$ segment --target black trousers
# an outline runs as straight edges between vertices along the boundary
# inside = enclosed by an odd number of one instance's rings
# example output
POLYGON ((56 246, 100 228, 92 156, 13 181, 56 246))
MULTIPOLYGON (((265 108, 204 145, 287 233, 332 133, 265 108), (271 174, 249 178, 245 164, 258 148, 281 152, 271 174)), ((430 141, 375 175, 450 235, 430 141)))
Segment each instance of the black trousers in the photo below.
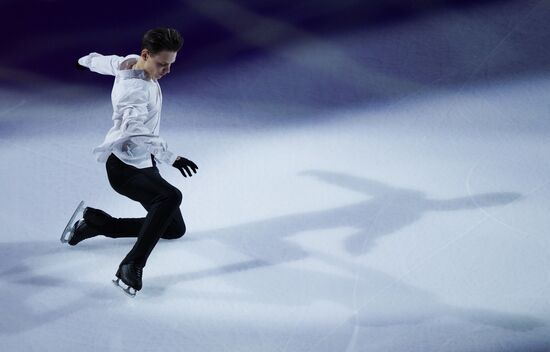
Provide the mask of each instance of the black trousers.
POLYGON ((116 192, 140 203, 148 212, 145 218, 116 218, 99 209, 89 208, 88 217, 91 224, 103 234, 111 238, 128 237, 137 237, 136 243, 120 264, 135 262, 144 266, 151 252, 160 238, 171 239, 179 238, 184 235, 186 228, 179 207, 182 201, 182 192, 162 178, 152 155, 153 167, 140 169, 123 162, 112 153, 106 161, 106 169, 109 183, 116 192))

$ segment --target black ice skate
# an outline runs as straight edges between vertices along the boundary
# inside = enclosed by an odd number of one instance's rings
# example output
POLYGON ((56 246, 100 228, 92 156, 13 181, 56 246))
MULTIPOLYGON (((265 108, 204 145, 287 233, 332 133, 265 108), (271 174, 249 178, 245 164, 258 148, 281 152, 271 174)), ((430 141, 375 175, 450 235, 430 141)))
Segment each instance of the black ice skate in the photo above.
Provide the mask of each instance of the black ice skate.
POLYGON ((63 243, 67 243, 73 235, 74 233, 76 222, 74 225, 73 222, 82 211, 83 211, 84 207, 84 201, 81 201, 73 213, 70 219, 62 233, 60 240, 63 243))
POLYGON ((99 235, 99 231, 89 224, 85 219, 85 214, 83 219, 79 219, 74 225, 73 230, 68 240, 68 244, 72 246, 76 245, 83 240, 99 235))
POLYGON ((142 277, 143 267, 140 265, 132 262, 130 263, 120 265, 117 271, 116 275, 116 279, 112 280, 114 285, 119 286, 125 293, 131 297, 134 297, 137 291, 141 290, 142 286, 142 277))

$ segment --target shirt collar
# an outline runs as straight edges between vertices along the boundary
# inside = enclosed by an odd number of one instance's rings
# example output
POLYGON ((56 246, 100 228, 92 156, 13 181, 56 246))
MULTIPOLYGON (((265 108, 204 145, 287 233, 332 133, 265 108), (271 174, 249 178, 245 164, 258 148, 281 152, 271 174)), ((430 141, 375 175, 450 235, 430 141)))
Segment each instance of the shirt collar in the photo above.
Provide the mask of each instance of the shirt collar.
POLYGON ((118 70, 117 75, 124 79, 135 78, 140 78, 145 80, 149 80, 146 75, 144 70, 134 69, 126 69, 122 70, 118 70))
MULTIPOLYGON (((126 69, 121 69, 117 70, 117 75, 124 79, 137 78, 143 79, 149 81, 144 69, 134 69, 128 68, 126 69)), ((125 65, 123 66, 127 67, 130 67, 137 62, 138 55, 129 55, 129 59, 124 60, 125 65)))

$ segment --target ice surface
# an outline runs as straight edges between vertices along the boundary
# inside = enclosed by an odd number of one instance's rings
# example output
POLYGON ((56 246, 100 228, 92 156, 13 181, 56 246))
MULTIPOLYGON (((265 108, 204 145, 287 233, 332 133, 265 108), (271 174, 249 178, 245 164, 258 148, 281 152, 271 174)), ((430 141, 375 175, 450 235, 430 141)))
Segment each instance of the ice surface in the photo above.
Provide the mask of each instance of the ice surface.
POLYGON ((536 49, 548 59, 548 2, 529 1, 443 11, 375 30, 357 31, 318 38, 302 33, 304 41, 230 67, 220 67, 162 79, 164 103, 161 131, 170 149, 197 162, 199 174, 185 180, 177 170, 160 164, 161 175, 184 192, 182 211, 189 232, 180 240, 159 242, 144 270, 144 288, 131 300, 110 284, 119 263, 134 242, 130 239, 93 238, 74 247, 60 245, 59 234, 80 199, 117 217, 145 216, 143 207, 111 190, 103 165, 94 161, 90 150, 101 142, 111 123, 108 89, 45 81, 33 91, 5 90, 0 93, 0 174, 2 201, 0 244, 0 350, 5 351, 150 351, 154 350, 195 351, 550 351, 550 237, 550 165, 549 72, 526 69, 542 59, 526 55, 517 47, 536 49))

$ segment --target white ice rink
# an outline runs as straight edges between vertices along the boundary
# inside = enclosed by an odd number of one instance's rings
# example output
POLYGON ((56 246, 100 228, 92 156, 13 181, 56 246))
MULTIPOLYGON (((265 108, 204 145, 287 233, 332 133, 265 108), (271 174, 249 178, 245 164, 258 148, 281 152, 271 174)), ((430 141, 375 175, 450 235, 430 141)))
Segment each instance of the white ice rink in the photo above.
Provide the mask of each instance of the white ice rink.
MULTIPOLYGON (((318 37, 293 28, 284 28, 302 39, 235 64, 182 73, 175 62, 169 75, 160 82, 165 97, 160 132, 171 150, 198 163, 199 173, 186 179, 174 167, 158 164, 161 174, 183 192, 182 212, 188 233, 178 241, 160 240, 144 269, 143 288, 133 300, 111 284, 111 279, 134 240, 96 237, 71 248, 58 242, 62 230, 80 199, 117 217, 143 217, 146 211, 139 204, 116 193, 108 183, 104 165, 96 162, 91 152, 111 126, 110 76, 103 87, 34 77, 39 84, 0 92, 0 179, 2 209, 0 219, 0 351, 297 351, 550 352, 550 75, 540 58, 550 58, 550 1, 526 1, 440 11, 384 26, 318 37)), ((265 39, 250 37, 260 46, 265 39)), ((177 60, 184 60, 185 45, 177 60)))

